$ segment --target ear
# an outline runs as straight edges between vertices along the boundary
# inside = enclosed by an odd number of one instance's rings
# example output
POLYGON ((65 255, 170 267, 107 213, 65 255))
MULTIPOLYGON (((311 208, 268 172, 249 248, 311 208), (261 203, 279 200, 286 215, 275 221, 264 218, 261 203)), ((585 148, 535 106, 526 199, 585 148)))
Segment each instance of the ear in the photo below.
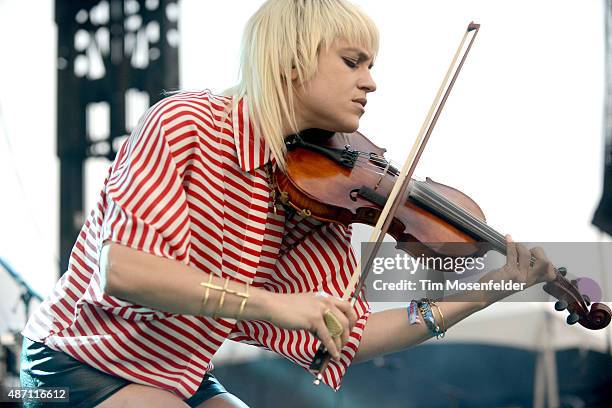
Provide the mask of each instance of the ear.
POLYGON ((296 81, 298 78, 298 74, 297 70, 294 65, 291 70, 291 79, 292 81, 296 81))

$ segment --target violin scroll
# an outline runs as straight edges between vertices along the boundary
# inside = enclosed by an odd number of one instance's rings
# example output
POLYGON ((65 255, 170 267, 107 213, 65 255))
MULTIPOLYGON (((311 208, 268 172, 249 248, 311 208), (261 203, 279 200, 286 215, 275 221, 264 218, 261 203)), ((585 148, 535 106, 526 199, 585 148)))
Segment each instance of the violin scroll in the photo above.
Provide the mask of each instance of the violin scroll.
POLYGON ((604 328, 610 323, 611 319, 611 312, 610 308, 606 305, 601 303, 595 303, 591 305, 591 309, 588 315, 586 321, 590 324, 588 325, 581 323, 584 327, 594 330, 604 328))
POLYGON ((569 314, 566 320, 568 324, 572 325, 578 323, 584 327, 591 330, 597 330, 602 329, 608 326, 611 320, 612 313, 609 307, 602 303, 595 303, 591 304, 588 296, 580 294, 578 286, 578 279, 568 281, 565 277, 567 272, 566 268, 561 267, 556 269, 556 278, 544 285, 544 290, 558 300, 555 304, 555 309, 558 311, 568 310, 569 314))

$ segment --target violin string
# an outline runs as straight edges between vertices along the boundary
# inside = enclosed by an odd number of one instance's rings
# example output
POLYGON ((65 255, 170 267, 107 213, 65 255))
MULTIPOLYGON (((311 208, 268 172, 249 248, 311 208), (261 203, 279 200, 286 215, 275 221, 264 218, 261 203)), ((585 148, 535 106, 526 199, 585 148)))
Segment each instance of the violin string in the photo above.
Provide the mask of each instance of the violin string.
POLYGON ((398 172, 392 161, 390 162, 380 156, 373 157, 363 152, 355 151, 358 153, 358 156, 355 160, 354 167, 360 168, 365 170, 378 176, 384 176, 388 174, 390 177, 394 178, 399 174, 395 174, 398 172), (393 172, 388 170, 393 166, 393 172))
MULTIPOLYGON (((410 194, 415 198, 419 197, 429 205, 433 207, 443 214, 461 224, 468 229, 473 230, 483 238, 495 245, 497 250, 503 254, 506 254, 506 244, 503 236, 486 224, 443 196, 436 192, 423 182, 417 182, 412 190, 410 194)), ((355 167, 361 168, 367 171, 373 172, 378 175, 384 175, 384 173, 380 173, 368 167, 372 167, 383 170, 378 164, 373 163, 368 159, 358 158, 355 167)), ((395 176, 391 173, 386 173, 393 177, 395 176)), ((535 261, 534 257, 531 261, 535 261)))
POLYGON ((393 181, 397 175, 387 169, 386 166, 384 167, 370 163, 364 162, 357 162, 353 167, 359 168, 372 173, 378 176, 383 176, 389 175, 393 181))
MULTIPOLYGON (((424 182, 417 182, 416 188, 411 191, 411 196, 425 190, 427 198, 431 199, 436 195, 438 204, 441 204, 443 208, 447 212, 447 216, 460 213, 464 218, 467 218, 467 222, 474 226, 488 237, 480 237, 486 239, 490 242, 495 245, 497 251, 504 255, 507 255, 507 247, 505 239, 502 235, 487 224, 447 199, 432 189, 424 182), (455 214, 451 212, 455 210, 455 214)), ((530 259, 530 264, 533 265, 537 260, 535 256, 531 254, 530 259)), ((563 286, 565 286, 567 291, 567 282, 566 278, 561 280, 563 286)), ((555 272, 560 275, 557 267, 554 267, 555 272)), ((571 288, 573 289, 573 284, 571 288)))
POLYGON ((362 151, 356 150, 348 150, 352 153, 354 153, 360 156, 364 156, 372 160, 378 160, 382 162, 387 163, 387 160, 382 156, 375 153, 362 151))
POLYGON ((365 152, 356 151, 360 157, 367 157, 367 160, 371 161, 375 163, 380 163, 381 167, 385 167, 388 165, 391 167, 397 168, 397 164, 395 162, 386 160, 384 157, 377 155, 369 154, 365 152))
POLYGON ((363 168, 367 166, 376 168, 383 171, 386 166, 387 165, 383 166, 377 163, 374 163, 370 160, 362 157, 358 157, 355 161, 355 164, 362 168, 363 168))
MULTIPOLYGON (((420 191, 426 194, 424 197, 433 201, 438 209, 451 218, 454 216, 461 218, 454 221, 460 222, 469 228, 475 229, 483 238, 496 245, 497 249, 505 254, 506 244, 503 236, 488 225, 436 192, 424 183, 420 182, 415 185, 414 193, 418 195, 420 191)), ((373 172, 378 175, 385 175, 384 170, 392 166, 392 162, 387 161, 385 158, 377 155, 371 155, 365 152, 356 151, 358 155, 355 166, 364 170, 373 172), (375 168, 384 172, 378 172, 371 168, 375 168)), ((395 177, 394 173, 386 171, 391 177, 395 177)), ((536 261, 533 257, 531 261, 536 261)))
MULTIPOLYGON (((411 193, 413 195, 418 195, 420 190, 418 186, 426 186, 425 190, 427 198, 433 198, 436 203, 441 206, 441 210, 451 217, 455 214, 459 215, 463 219, 455 221, 462 221, 477 230, 485 236, 481 237, 487 239, 496 246, 498 251, 505 255, 506 253, 506 242, 503 236, 488 225, 433 190, 423 182, 419 182, 411 193), (455 213, 451 212, 455 209, 455 213)), ((381 176, 388 174, 392 177, 397 176, 392 172, 388 172, 389 168, 397 169, 397 164, 392 161, 388 161, 381 155, 356 150, 357 156, 355 167, 361 168, 365 170, 381 176), (379 172, 367 167, 369 166, 383 171, 379 172)), ((530 259, 531 264, 535 263, 536 258, 532 255, 530 259)))
MULTIPOLYGON (((454 209, 456 214, 462 218, 455 221, 462 221, 485 236, 481 236, 493 244, 499 252, 505 255, 507 254, 505 238, 498 232, 482 221, 436 192, 427 186, 425 189, 427 198, 433 198, 445 213, 452 218, 454 209)), ((397 176, 392 172, 387 171, 390 167, 397 168, 392 161, 387 161, 384 157, 377 155, 373 155, 366 152, 356 151, 358 155, 355 166, 382 176, 388 174, 392 177, 397 176), (373 167, 384 172, 378 172, 368 167, 373 167)), ((533 265, 536 259, 532 254, 529 261, 533 265)), ((415 186, 426 186, 427 185, 421 182, 415 186)), ((414 192, 418 195, 419 187, 417 187, 414 192)))
POLYGON ((363 161, 357 160, 354 166, 355 167, 360 168, 373 173, 377 175, 383 175, 383 177, 386 173, 392 177, 396 177, 394 176, 396 175, 390 172, 385 173, 383 172, 385 168, 367 161, 363 161), (382 172, 380 172, 376 170, 380 170, 382 172))
MULTIPOLYGON (((500 253, 506 255, 506 242, 504 237, 498 232, 482 221, 436 192, 430 188, 423 181, 415 185, 417 186, 425 186, 426 198, 433 198, 443 211, 448 216, 458 215, 463 219, 455 221, 463 221, 467 226, 476 229, 482 236, 480 237, 486 239, 493 244, 500 253)), ((391 166, 395 167, 392 163, 379 156, 373 157, 364 152, 358 152, 360 157, 356 160, 357 166, 378 175, 385 175, 384 170, 391 166), (367 168, 368 165, 384 171, 381 174, 375 170, 367 168)), ((531 265, 535 263, 536 259, 533 255, 530 258, 531 265)), ((391 177, 395 177, 395 173, 387 172, 391 177)), ((414 192, 417 194, 421 190, 417 187, 414 192)))
MULTIPOLYGON (((414 190, 417 195, 420 190, 426 193, 426 197, 435 201, 439 210, 452 218, 454 213, 460 216, 462 220, 455 221, 462 221, 468 227, 475 229, 486 239, 497 246, 498 250, 505 254, 505 240, 503 236, 489 226, 460 207, 450 201, 430 188, 424 183, 420 182, 414 186, 424 186, 420 189, 418 187, 414 190)), ((374 167, 381 170, 385 170, 390 162, 379 156, 374 160, 368 155, 368 158, 364 160, 363 156, 367 155, 365 152, 358 152, 360 157, 356 161, 356 167, 362 168, 367 171, 371 171, 379 175, 385 175, 385 173, 380 173, 366 167, 367 166, 374 167), (377 163, 385 163, 383 167, 377 163)), ((395 177, 394 173, 388 172, 391 177, 395 177)))
MULTIPOLYGON (((374 157, 364 152, 357 151, 358 155, 356 162, 360 163, 364 163, 364 159, 369 165, 372 165, 382 170, 389 168, 398 169, 393 161, 387 161, 384 157, 378 156, 374 157)), ((392 176, 397 176, 392 172, 386 172, 392 176)))
POLYGON ((496 245, 498 251, 504 254, 506 249, 505 240, 503 236, 485 223, 471 214, 461 207, 446 198, 434 190, 424 182, 417 182, 411 191, 411 195, 418 196, 422 193, 420 198, 440 212, 444 215, 468 228, 472 228, 483 238, 496 245))

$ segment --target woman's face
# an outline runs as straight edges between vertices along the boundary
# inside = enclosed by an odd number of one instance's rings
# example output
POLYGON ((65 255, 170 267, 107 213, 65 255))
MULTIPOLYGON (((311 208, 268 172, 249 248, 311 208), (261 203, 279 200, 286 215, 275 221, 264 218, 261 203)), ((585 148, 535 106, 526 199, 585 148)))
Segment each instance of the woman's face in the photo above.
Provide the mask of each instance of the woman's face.
POLYGON ((315 128, 338 132, 353 132, 358 129, 360 117, 364 114, 367 94, 376 90, 376 85, 371 75, 370 70, 372 66, 372 53, 358 46, 350 44, 343 40, 337 40, 330 46, 328 50, 322 49, 319 55, 317 72, 311 80, 296 88, 296 117, 300 130, 315 128))

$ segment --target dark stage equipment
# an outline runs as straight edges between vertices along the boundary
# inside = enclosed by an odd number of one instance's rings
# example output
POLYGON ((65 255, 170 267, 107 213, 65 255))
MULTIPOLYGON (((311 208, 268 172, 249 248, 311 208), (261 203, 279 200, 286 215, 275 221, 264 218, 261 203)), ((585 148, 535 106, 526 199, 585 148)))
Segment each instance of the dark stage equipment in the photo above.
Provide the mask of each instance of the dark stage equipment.
POLYGON ((85 1, 55 0, 55 19, 58 29, 57 75, 57 151, 60 161, 60 274, 66 270, 70 251, 83 222, 84 162, 91 157, 114 158, 121 142, 132 129, 134 123, 128 123, 131 116, 139 116, 143 109, 163 98, 163 90, 175 90, 179 87, 178 46, 179 37, 177 28, 178 14, 177 0, 121 0, 85 1))
POLYGON ((605 141, 604 159, 603 192, 600 202, 592 220, 593 224, 606 233, 612 235, 612 0, 606 0, 605 5, 605 33, 606 37, 605 42, 605 68, 606 86, 604 123, 605 141))

